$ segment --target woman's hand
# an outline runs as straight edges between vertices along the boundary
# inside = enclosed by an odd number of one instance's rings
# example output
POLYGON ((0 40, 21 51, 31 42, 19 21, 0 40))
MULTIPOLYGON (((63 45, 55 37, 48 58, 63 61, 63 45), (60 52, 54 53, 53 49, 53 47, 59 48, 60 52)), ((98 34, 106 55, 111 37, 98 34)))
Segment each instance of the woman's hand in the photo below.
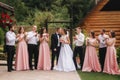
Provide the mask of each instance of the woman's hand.
POLYGON ((47 37, 43 38, 48 42, 49 42, 49 38, 47 37))
POLYGON ((87 36, 86 41, 86 45, 89 46, 90 45, 89 42, 89 38, 87 36))
POLYGON ((63 41, 60 37, 59 41, 62 42, 63 41))
POLYGON ((20 34, 17 34, 16 38, 19 38, 20 36, 20 34))
POLYGON ((89 44, 94 47, 98 47, 98 44, 97 39, 93 44, 89 44))
POLYGON ((19 42, 23 40, 25 36, 21 37, 20 35, 17 40, 19 41, 19 42))
POLYGON ((47 34, 46 37, 46 41, 49 42, 49 34, 47 34))
POLYGON ((41 43, 44 39, 45 38, 40 36, 39 40, 40 40, 41 43))
POLYGON ((65 43, 64 39, 63 41, 62 39, 62 43, 65 43))

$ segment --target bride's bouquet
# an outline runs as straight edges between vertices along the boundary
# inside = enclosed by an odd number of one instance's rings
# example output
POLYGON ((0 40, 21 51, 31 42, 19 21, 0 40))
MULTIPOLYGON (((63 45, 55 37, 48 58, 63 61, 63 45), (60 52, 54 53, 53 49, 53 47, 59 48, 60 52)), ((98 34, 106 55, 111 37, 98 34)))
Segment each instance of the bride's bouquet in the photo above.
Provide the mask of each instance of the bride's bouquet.
POLYGON ((62 38, 59 39, 59 41, 63 44, 60 46, 64 46, 65 40, 62 38))

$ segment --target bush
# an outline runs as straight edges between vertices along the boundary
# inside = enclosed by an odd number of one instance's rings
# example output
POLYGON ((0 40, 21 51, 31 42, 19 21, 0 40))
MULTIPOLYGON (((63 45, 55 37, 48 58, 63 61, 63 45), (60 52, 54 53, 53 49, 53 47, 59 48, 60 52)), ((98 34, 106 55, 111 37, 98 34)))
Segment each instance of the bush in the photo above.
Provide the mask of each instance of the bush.
POLYGON ((119 63, 120 61, 120 45, 117 49, 117 57, 119 63))
POLYGON ((0 54, 0 60, 7 60, 7 54, 0 54))
POLYGON ((0 44, 1 46, 4 42, 4 32, 2 28, 0 28, 0 44))

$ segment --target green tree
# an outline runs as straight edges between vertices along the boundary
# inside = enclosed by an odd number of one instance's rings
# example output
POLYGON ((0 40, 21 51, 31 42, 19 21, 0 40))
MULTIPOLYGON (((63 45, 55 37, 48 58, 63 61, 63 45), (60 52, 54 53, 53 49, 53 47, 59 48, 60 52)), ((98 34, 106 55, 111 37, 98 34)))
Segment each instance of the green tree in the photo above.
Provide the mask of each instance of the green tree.
POLYGON ((25 2, 26 6, 30 6, 28 7, 34 10, 36 8, 40 10, 41 11, 50 11, 51 9, 52 2, 55 0, 23 0, 21 1, 25 2))
POLYGON ((1 0, 1 2, 3 2, 13 7, 14 7, 15 11, 15 17, 18 22, 22 22, 28 15, 29 14, 28 7, 24 5, 26 4, 23 2, 21 1, 23 0, 1 0))
POLYGON ((62 5, 66 6, 68 10, 68 14, 70 14, 70 17, 73 18, 74 26, 77 26, 82 18, 84 18, 87 13, 87 12, 91 10, 91 8, 94 8, 90 6, 92 6, 93 5, 93 1, 95 0, 62 0, 61 6, 62 5))
MULTIPOLYGON (((71 20, 69 19, 73 18, 74 24, 74 26, 78 25, 81 19, 84 18, 88 11, 92 8, 93 2, 95 0, 0 0, 1 1, 9 5, 14 7, 15 9, 15 17, 18 25, 19 24, 30 25, 34 24, 34 22, 38 24, 41 21, 37 22, 39 20, 34 19, 37 18, 39 18, 40 15, 39 15, 36 17, 36 14, 38 14, 38 10, 41 14, 44 14, 46 12, 52 15, 53 15, 52 19, 49 20, 71 20)), ((44 18, 46 18, 45 16, 44 18)))

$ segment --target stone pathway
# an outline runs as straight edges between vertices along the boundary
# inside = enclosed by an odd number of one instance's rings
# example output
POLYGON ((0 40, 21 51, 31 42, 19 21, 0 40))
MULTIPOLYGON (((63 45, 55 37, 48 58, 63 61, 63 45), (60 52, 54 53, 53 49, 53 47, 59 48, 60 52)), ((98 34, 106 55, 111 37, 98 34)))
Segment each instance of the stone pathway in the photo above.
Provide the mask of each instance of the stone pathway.
POLYGON ((66 72, 52 71, 44 71, 40 70, 26 71, 19 71, 7 72, 7 67, 5 66, 0 66, 0 80, 81 80, 78 74, 76 73, 78 72, 66 72))

